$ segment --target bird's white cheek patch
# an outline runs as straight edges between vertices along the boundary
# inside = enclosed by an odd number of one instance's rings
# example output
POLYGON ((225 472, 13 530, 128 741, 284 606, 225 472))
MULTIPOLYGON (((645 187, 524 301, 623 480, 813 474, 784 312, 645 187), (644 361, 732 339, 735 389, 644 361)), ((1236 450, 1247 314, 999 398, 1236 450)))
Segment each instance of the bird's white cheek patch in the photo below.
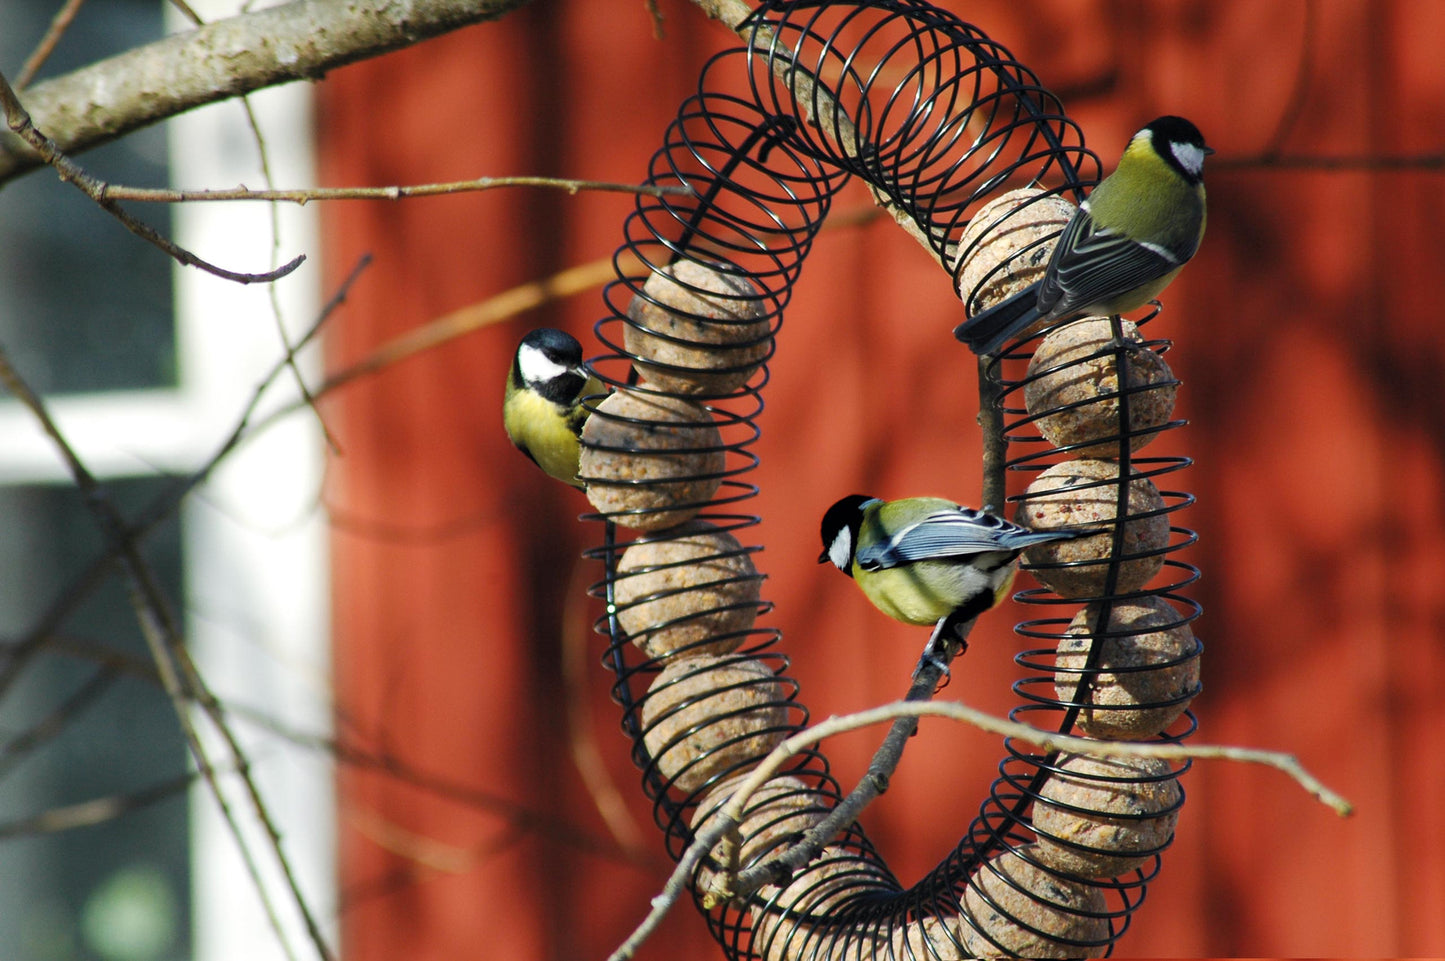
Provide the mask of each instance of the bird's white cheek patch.
POLYGON ((525 382, 535 384, 543 383, 568 372, 567 367, 552 360, 540 349, 527 345, 522 345, 518 354, 518 364, 525 382))
POLYGON ((850 529, 845 527, 835 536, 827 551, 830 562, 843 571, 847 571, 852 558, 852 539, 850 529))
POLYGON ((1193 176, 1198 177, 1201 173, 1205 155, 1202 149, 1192 144, 1175 142, 1170 145, 1173 154, 1183 168, 1193 176))

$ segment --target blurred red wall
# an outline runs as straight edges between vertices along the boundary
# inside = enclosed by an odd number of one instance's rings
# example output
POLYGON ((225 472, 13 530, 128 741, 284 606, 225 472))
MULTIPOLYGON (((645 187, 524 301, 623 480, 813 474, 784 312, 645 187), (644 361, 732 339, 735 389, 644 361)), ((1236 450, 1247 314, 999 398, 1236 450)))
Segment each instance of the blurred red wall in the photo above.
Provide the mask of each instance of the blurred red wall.
MULTIPOLYGON (((1064 101, 1108 167, 1139 124, 1166 111, 1194 118, 1212 143, 1209 234, 1200 255, 1168 293, 1162 321, 1189 426, 1159 443, 1196 461, 1177 481, 1199 501, 1176 520, 1197 530, 1205 664, 1198 741, 1287 749, 1359 807, 1342 821, 1272 770, 1213 762, 1195 766, 1176 842, 1116 955, 1445 955, 1445 589, 1445 408, 1438 399, 1445 349, 1441 167, 1317 169, 1250 163, 1265 154, 1353 157, 1445 153, 1445 6, 1427 0, 1203 1, 943 0, 1027 63, 1064 101)), ((573 959, 605 956, 643 916, 668 869, 611 703, 583 586, 601 573, 578 555, 600 536, 579 493, 540 480, 502 435, 498 400, 513 345, 528 327, 566 326, 598 353, 590 323, 605 313, 595 290, 448 343, 344 388, 323 405, 338 444, 325 497, 334 521, 335 666, 341 735, 403 761, 407 770, 342 770, 344 952, 348 959, 573 959), (641 840, 630 848, 612 839, 575 764, 568 712, 589 720, 641 840), (587 660, 580 682, 564 681, 564 632, 587 660), (422 773, 474 793, 442 792, 416 782, 422 773)), ((900 695, 923 637, 868 610, 844 578, 816 564, 818 516, 842 492, 979 497, 974 364, 947 334, 962 312, 940 267, 895 227, 879 222, 824 232, 808 260, 778 342, 754 475, 766 598, 814 718, 872 705, 900 695)), ((508 18, 333 74, 319 87, 322 172, 326 185, 388 185, 523 173, 636 182, 707 56, 734 39, 682 0, 661 0, 667 36, 655 40, 644 4, 541 0, 508 18)), ((364 251, 376 259, 328 330, 329 365, 338 370, 406 331, 523 282, 612 253, 632 200, 621 194, 501 190, 436 199, 328 205, 325 209, 327 275, 336 283, 364 251)), ((947 854, 977 809, 1002 752, 995 740, 936 722, 924 726, 889 793, 863 820, 898 876, 911 882, 947 854)), ((1003 713, 1012 705, 1015 607, 986 621, 946 695, 1003 713)), ((701 919, 681 906, 642 957, 718 957, 701 919)), ((877 736, 843 738, 827 748, 836 774, 851 784, 877 736)), ((855 184, 834 211, 867 206, 855 184)))

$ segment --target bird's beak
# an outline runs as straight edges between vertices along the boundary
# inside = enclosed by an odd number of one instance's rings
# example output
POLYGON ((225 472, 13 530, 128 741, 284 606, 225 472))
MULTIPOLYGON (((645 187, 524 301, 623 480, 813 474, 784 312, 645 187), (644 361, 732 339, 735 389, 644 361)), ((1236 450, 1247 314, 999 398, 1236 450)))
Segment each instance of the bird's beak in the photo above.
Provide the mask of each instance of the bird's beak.
POLYGON ((817 558, 817 563, 826 563, 830 561, 828 549, 824 549, 817 558))
POLYGON ((1202 152, 1206 155, 1212 155, 1217 152, 1215 149, 1207 146, 1202 147, 1202 152))

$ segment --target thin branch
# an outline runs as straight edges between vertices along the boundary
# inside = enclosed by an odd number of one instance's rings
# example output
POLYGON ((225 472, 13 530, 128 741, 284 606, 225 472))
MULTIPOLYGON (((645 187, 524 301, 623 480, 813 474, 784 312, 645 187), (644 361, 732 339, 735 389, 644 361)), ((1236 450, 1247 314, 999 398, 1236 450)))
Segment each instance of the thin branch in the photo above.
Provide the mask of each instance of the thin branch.
MULTIPOLYGON (((314 392, 319 397, 355 379, 378 371, 408 357, 442 345, 460 336, 616 279, 611 257, 567 269, 539 280, 525 283, 436 319, 394 338, 360 360, 330 375, 314 392)), ((298 409, 293 405, 273 417, 298 409)), ((628 261, 624 260, 622 269, 627 270, 628 261)))
MULTIPOLYGON (((323 961, 333 961, 334 956, 316 919, 302 892, 290 859, 285 853, 280 833, 251 772, 249 759, 226 719, 224 707, 211 691, 194 664, 188 648, 173 633, 172 638, 173 657, 183 674, 193 702, 199 705, 223 741, 235 767, 255 818, 265 832, 272 855, 285 883, 293 903, 300 915, 312 942, 323 961)), ((253 881, 259 897, 266 898, 259 875, 253 875, 253 881)), ((289 956, 290 949, 279 926, 276 933, 289 956)), ((219 787, 213 789, 219 799, 219 787)))
MULTIPOLYGON (((287 330, 278 287, 273 284, 266 288, 278 337, 289 360, 288 365, 302 400, 311 411, 329 449, 334 453, 339 452, 339 447, 319 410, 295 358, 295 350, 287 330)), ((257 149, 262 178, 268 189, 274 186, 266 141, 249 97, 242 96, 240 102, 257 149)), ((271 265, 274 270, 280 260, 282 235, 279 209, 273 204, 267 208, 271 238, 271 265)))
MULTIPOLYGON (((139 552, 134 535, 57 426, 44 403, 12 365, 7 352, 0 348, 0 382, 32 413, 61 456, 95 519, 104 541, 117 556, 128 582, 128 597, 196 764, 212 793, 233 836, 270 921, 288 956, 292 956, 278 917, 264 889, 262 878, 239 824, 222 791, 215 769, 188 712, 189 695, 178 672, 175 657, 185 655, 174 620, 152 570, 139 552)), ((232 757, 244 782, 251 783, 248 765, 244 755, 237 754, 232 757)), ((288 879, 292 878, 288 861, 278 845, 273 852, 288 879)), ((310 911, 292 884, 300 912, 310 921, 310 911)), ((324 958, 331 958, 322 941, 317 944, 324 958)), ((269 826, 269 819, 263 808, 257 817, 269 826)))
MULTIPOLYGON (((408 857, 406 863, 399 867, 388 871, 380 877, 353 884, 342 890, 338 899, 337 912, 344 915, 365 901, 394 894, 420 883, 441 870, 408 857)), ((473 862, 495 857, 517 845, 526 835, 511 829, 502 833, 499 837, 485 841, 471 847, 465 852, 473 862)))
MULTIPOLYGON (((766 884, 783 883, 815 858, 834 837, 855 822, 865 808, 885 792, 901 761, 904 749, 917 730, 919 720, 911 715, 896 718, 871 761, 866 774, 841 802, 821 821, 808 830, 797 844, 738 873, 718 872, 703 899, 706 908, 749 896, 766 884)), ((955 627, 951 616, 939 623, 913 676, 911 686, 902 700, 911 703, 928 701, 934 696, 951 660, 965 649, 975 621, 971 620, 955 627), (935 641, 949 634, 956 640, 938 646, 935 641)), ((750 798, 740 789, 735 795, 735 810, 740 816, 750 798)))
POLYGON ((182 794, 200 777, 199 772, 192 772, 128 794, 109 796, 49 809, 32 816, 0 824, 0 839, 57 833, 95 826, 182 794))
MULTIPOLYGON (((560 818, 540 812, 488 790, 422 769, 394 754, 368 750, 338 736, 304 731, 282 722, 264 711, 242 705, 226 704, 225 711, 229 717, 251 725, 298 748, 324 754, 343 765, 384 773, 390 778, 416 790, 474 810, 496 815, 520 830, 556 844, 566 845, 608 861, 657 867, 665 862, 644 846, 626 849, 608 844, 606 840, 560 818)), ((57 635, 49 639, 50 649, 56 654, 96 664, 104 671, 161 687, 162 683, 155 663, 81 638, 57 635)), ((0 650, 14 650, 18 643, 0 641, 0 650)))
MULTIPOLYGON (((110 558, 118 559, 129 578, 131 600, 163 685, 172 701, 193 756, 234 838, 269 919, 287 956, 293 955, 253 857, 188 712, 191 700, 200 705, 224 741, 258 822, 266 833, 272 854, 319 955, 328 961, 333 957, 318 924, 302 894, 272 818, 250 773, 250 763, 227 724, 219 702, 212 696, 191 661, 151 569, 139 553, 136 528, 128 527, 55 425, 41 399, 28 387, 0 348, 0 379, 32 412, 63 457, 103 532, 110 558)), ((289 364, 295 351, 308 344, 343 298, 351 283, 370 260, 364 257, 315 323, 262 381, 239 423, 210 463, 197 473, 168 506, 165 516, 174 510, 174 505, 247 436, 246 425, 263 391, 289 364)), ((14 660, 6 668, 13 678, 14 660)))
MULTIPOLYGON (((524 0, 352 0, 293 0, 287 3, 231 17, 136 48, 34 86, 27 91, 27 103, 39 128, 46 130, 64 152, 76 153, 201 105, 227 99, 289 81, 318 79, 329 70, 406 46, 475 23, 500 18, 522 4, 524 0)), ((0 137, 0 184, 44 162, 34 149, 13 138, 0 137)))
POLYGON ((371 842, 386 851, 412 863, 417 872, 459 874, 474 869, 477 859, 471 854, 474 849, 445 842, 433 837, 407 829, 375 809, 358 805, 352 805, 343 810, 341 820, 371 842))
POLYGON ((348 200, 396 200, 518 187, 558 189, 572 195, 582 192, 610 192, 652 196, 690 195, 691 191, 684 187, 647 185, 602 181, 534 176, 503 176, 413 185, 366 187, 285 189, 254 189, 243 186, 219 189, 184 190, 130 187, 122 185, 104 185, 103 196, 114 200, 161 203, 243 201, 288 202, 303 206, 313 201, 348 200))
POLYGON ((785 740, 755 767, 730 798, 695 837, 665 885, 663 893, 653 899, 651 912, 607 961, 628 961, 678 899, 669 893, 683 890, 702 857, 740 823, 744 801, 775 775, 790 758, 825 739, 862 728, 907 717, 933 716, 966 723, 986 732, 1027 743, 1048 751, 1071 752, 1107 757, 1155 757, 1172 760, 1209 759, 1260 764, 1278 769, 1296 781, 1303 789, 1341 816, 1353 814, 1353 805, 1309 773, 1294 756, 1279 752, 1228 746, 1096 740, 1051 732, 1000 718, 958 702, 901 701, 845 716, 834 716, 785 740))
POLYGON ((1284 144, 1302 116, 1311 86, 1317 40, 1319 17, 1318 0, 1306 0, 1304 7, 1304 20, 1299 63, 1296 70, 1294 85, 1290 96, 1265 149, 1265 156, 1278 157, 1282 151, 1284 144))
MULTIPOLYGON (((527 282, 424 324, 387 342, 360 360, 333 373, 312 392, 318 399, 353 381, 377 372, 416 354, 439 347, 470 332, 508 320, 523 313, 603 285, 615 279, 619 270, 625 273, 641 269, 641 263, 630 253, 620 259, 614 268, 613 258, 603 258, 563 270, 538 280, 527 282)), ((824 231, 865 226, 881 215, 877 208, 861 206, 835 213, 822 225, 824 231)), ((301 403, 293 403, 275 411, 255 426, 258 431, 303 408, 301 403)))
MULTIPOLYGON (((707 911, 727 902, 744 898, 768 883, 781 884, 815 858, 838 833, 854 823, 864 809, 885 792, 902 758, 904 749, 918 727, 917 717, 901 716, 894 720, 863 777, 824 819, 807 831, 801 840, 781 853, 741 872, 736 872, 736 856, 742 844, 735 832, 751 796, 764 782, 750 777, 733 793, 718 814, 694 840, 652 904, 652 910, 612 957, 629 958, 653 933, 685 890, 699 860, 720 843, 729 856, 728 869, 716 873, 701 902, 707 911)), ((967 647, 967 638, 974 624, 972 620, 957 626, 956 643, 934 644, 946 632, 956 630, 951 616, 939 622, 914 673, 904 702, 928 701, 935 694, 951 660, 967 647)))
POLYGON ((1232 172, 1286 171, 1309 170, 1333 172, 1363 172, 1413 170, 1428 171, 1445 170, 1445 153, 1332 155, 1328 154, 1310 154, 1282 155, 1270 153, 1218 158, 1210 162, 1213 170, 1228 170, 1232 172))
POLYGON ((67 0, 53 18, 45 34, 25 62, 16 78, 15 86, 18 90, 26 88, 53 52, 60 39, 73 21, 84 0, 67 0))
POLYGON ((998 717, 959 702, 920 703, 916 702, 899 702, 849 716, 831 718, 783 743, 760 766, 770 776, 788 757, 822 739, 905 715, 940 717, 969 724, 985 732, 1026 743, 1050 752, 1064 752, 1114 758, 1150 757, 1168 760, 1220 760, 1263 765, 1281 771, 1317 800, 1342 817, 1352 816, 1354 808, 1351 802, 1325 785, 1303 767, 1295 756, 1284 752, 1224 745, 1195 745, 1176 743, 1098 740, 1044 730, 998 717))
POLYGON ((232 271, 211 263, 180 247, 149 226, 135 219, 115 202, 104 196, 104 183, 89 174, 73 161, 44 133, 36 127, 6 78, 0 73, 0 103, 10 129, 32 146, 44 162, 54 167, 62 180, 73 184, 119 221, 134 234, 151 243, 182 264, 197 267, 221 278, 244 284, 275 281, 295 270, 306 258, 300 255, 279 269, 257 274, 232 271))
MULTIPOLYGON (((9 652, 0 671, 0 698, 4 694, 47 640, 56 634, 68 615, 104 581, 118 557, 118 549, 108 545, 58 596, 38 621, 9 652)), ((130 528, 132 538, 138 540, 171 515, 190 492, 207 480, 223 460, 261 429, 250 424, 262 396, 287 368, 290 357, 283 357, 263 376, 230 433, 201 467, 155 500, 135 519, 130 528)), ((328 302, 322 307, 315 322, 295 344, 295 351, 303 350, 318 334, 325 323, 345 301, 351 288, 371 262, 370 255, 359 259, 328 302)))
POLYGON ((985 510, 1003 516, 1007 506, 1006 461, 1007 457, 1007 442, 1004 437, 1002 403, 1002 385, 991 373, 995 358, 980 355, 977 359, 977 377, 979 404, 976 418, 981 430, 982 442, 982 485, 980 506, 985 510))
MULTIPOLYGON (((443 316, 396 337, 360 360, 331 374, 313 393, 319 398, 356 379, 376 372, 411 356, 440 346, 465 334, 600 286, 616 279, 618 271, 629 273, 641 269, 642 265, 635 255, 629 253, 619 258, 615 266, 611 257, 596 260, 563 270, 538 280, 530 281, 443 316)), ((877 208, 861 206, 833 214, 823 225, 823 230, 863 227, 879 216, 877 208)), ((264 424, 301 409, 294 404, 271 415, 264 424)))
POLYGON ((586 586, 592 578, 586 561, 579 556, 573 563, 561 615, 561 669, 569 748, 573 763, 595 808, 615 842, 639 862, 647 861, 652 850, 636 820, 629 810, 622 792, 608 770, 599 745, 588 692, 592 669, 590 620, 586 607, 586 586))
POLYGON ((86 710, 111 688, 120 675, 115 668, 102 666, 88 677, 80 686, 44 717, 0 746, 0 776, 31 753, 57 737, 73 719, 86 710))
POLYGON ((204 20, 183 0, 168 0, 171 6, 178 10, 193 26, 199 27, 204 25, 204 20))
POLYGON ((658 0, 645 0, 645 5, 650 19, 652 23, 654 39, 661 41, 665 38, 664 23, 664 18, 658 5, 658 0))

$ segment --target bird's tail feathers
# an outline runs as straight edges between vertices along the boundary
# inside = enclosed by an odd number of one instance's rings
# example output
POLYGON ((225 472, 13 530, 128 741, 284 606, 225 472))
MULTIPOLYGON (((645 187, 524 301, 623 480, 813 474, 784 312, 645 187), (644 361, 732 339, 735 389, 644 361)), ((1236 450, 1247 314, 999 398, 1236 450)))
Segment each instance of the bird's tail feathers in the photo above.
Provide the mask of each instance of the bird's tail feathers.
POLYGON ((970 348, 976 355, 994 354, 1003 344, 1035 322, 1041 316, 1037 310, 1038 284, 1036 283, 976 315, 955 328, 954 336, 970 348))

